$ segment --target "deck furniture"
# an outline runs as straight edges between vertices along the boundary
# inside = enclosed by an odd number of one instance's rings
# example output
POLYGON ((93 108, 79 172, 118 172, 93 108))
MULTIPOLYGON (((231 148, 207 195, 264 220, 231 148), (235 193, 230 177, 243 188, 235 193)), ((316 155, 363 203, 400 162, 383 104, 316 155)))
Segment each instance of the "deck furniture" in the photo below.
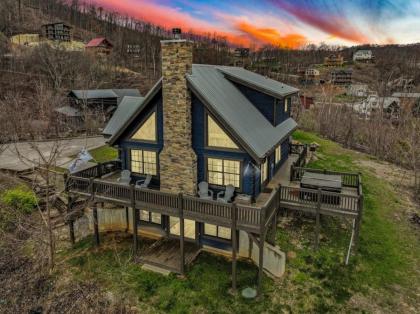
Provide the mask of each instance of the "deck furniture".
POLYGON ((150 183, 152 179, 152 175, 148 174, 147 174, 146 178, 141 180, 136 181, 136 187, 141 188, 148 188, 150 183))
POLYGON ((217 201, 223 202, 226 203, 230 203, 234 195, 235 189, 236 188, 232 185, 227 185, 225 189, 225 191, 222 191, 217 194, 217 201))
MULTIPOLYGON (((326 174, 309 172, 305 172, 302 177, 300 184, 301 188, 320 190, 328 192, 341 193, 343 184, 342 181, 342 177, 339 175, 326 174)), ((337 205, 340 201, 340 197, 338 196, 326 197, 322 197, 320 202, 327 203, 337 205)), ((317 197, 316 194, 301 192, 300 198, 307 200, 310 199, 317 202, 317 199, 311 199, 317 197)))
POLYGON ((119 179, 118 177, 118 181, 119 183, 129 185, 131 181, 131 172, 128 170, 123 170, 122 172, 121 170, 121 175, 119 179))
POLYGON ((213 191, 209 189, 208 184, 208 182, 203 181, 198 184, 198 194, 200 199, 214 200, 213 199, 214 195, 213 191))

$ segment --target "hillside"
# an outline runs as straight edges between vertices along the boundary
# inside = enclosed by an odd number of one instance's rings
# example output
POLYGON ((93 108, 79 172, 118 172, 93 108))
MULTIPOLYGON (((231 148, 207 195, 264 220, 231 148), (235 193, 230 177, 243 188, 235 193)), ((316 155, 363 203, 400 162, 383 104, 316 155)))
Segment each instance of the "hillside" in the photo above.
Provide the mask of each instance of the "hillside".
MULTIPOLYGON (((33 234, 23 241, 22 249, 11 253, 10 248, 11 243, 4 238, 0 243, 1 256, 0 269, 0 278, 4 284, 0 288, 0 310, 13 309, 17 312, 38 309, 54 312, 70 309, 75 312, 86 312, 101 307, 105 312, 156 313, 210 313, 223 311, 227 313, 294 312, 316 312, 415 313, 419 307, 420 283, 420 232, 419 225, 410 221, 411 214, 420 212, 411 200, 413 195, 409 193, 404 183, 403 170, 360 153, 342 148, 336 143, 320 138, 314 134, 299 131, 294 134, 294 138, 306 143, 315 141, 322 145, 309 166, 320 168, 324 167, 340 171, 358 171, 362 172, 365 205, 359 253, 351 259, 349 267, 343 265, 349 233, 350 223, 330 218, 322 219, 321 246, 318 252, 313 251, 313 220, 299 215, 290 215, 281 219, 277 231, 277 243, 288 256, 285 275, 279 280, 264 279, 264 299, 257 301, 246 301, 238 296, 232 296, 227 293, 230 283, 230 264, 228 260, 208 254, 202 254, 183 279, 173 275, 167 277, 142 270, 134 263, 130 248, 132 238, 123 233, 102 234, 102 243, 99 248, 93 247, 93 240, 90 236, 78 242, 75 249, 68 249, 67 231, 63 228, 56 270, 51 274, 30 271, 38 268, 33 234), (11 258, 25 267, 16 268, 9 267, 11 258)), ((254 280, 256 266, 240 261, 238 275, 239 288, 254 280)), ((2 189, 9 188, 14 184, 10 184, 2 189)), ((38 213, 33 213, 34 220, 38 213)))

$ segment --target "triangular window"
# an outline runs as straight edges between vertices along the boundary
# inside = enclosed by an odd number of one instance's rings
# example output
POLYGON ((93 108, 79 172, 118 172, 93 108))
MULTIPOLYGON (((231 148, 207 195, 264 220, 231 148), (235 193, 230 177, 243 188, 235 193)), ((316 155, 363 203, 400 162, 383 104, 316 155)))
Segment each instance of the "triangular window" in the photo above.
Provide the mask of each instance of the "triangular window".
POLYGON ((157 141, 156 126, 156 114, 154 111, 141 126, 134 134, 131 139, 138 140, 153 141, 157 141))
POLYGON ((238 147, 231 139, 214 120, 208 115, 207 116, 207 134, 208 136, 207 141, 207 145, 212 147, 216 147, 229 148, 238 149, 238 147))

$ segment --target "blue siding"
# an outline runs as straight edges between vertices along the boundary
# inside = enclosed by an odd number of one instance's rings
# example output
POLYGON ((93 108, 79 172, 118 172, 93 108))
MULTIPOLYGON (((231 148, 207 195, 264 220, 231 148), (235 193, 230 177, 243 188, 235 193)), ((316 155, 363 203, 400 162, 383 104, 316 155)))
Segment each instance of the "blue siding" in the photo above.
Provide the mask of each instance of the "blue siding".
POLYGON ((284 110, 284 99, 276 99, 276 98, 245 86, 238 83, 234 83, 235 85, 248 99, 266 118, 271 123, 276 126, 288 118, 290 113, 290 107, 287 113, 284 110))
POLYGON ((205 147, 205 107, 198 98, 193 95, 192 100, 192 132, 193 148, 197 156, 198 166, 198 182, 205 181, 206 179, 206 172, 205 157, 211 157, 233 159, 240 160, 242 163, 242 180, 241 185, 242 187, 241 192, 247 194, 255 196, 256 187, 254 185, 255 176, 251 165, 253 161, 250 155, 243 150, 239 151, 226 151, 215 149, 209 149, 205 147))
MULTIPOLYGON (((163 147, 163 119, 162 94, 158 93, 152 100, 145 109, 130 125, 122 135, 116 144, 120 147, 121 151, 121 157, 123 168, 130 170, 130 149, 138 149, 155 150, 159 154, 163 147), (151 143, 136 141, 130 139, 131 134, 135 131, 148 116, 156 108, 157 128, 157 143, 151 143)), ((155 177, 152 181, 152 185, 159 186, 159 179, 155 177)), ((145 177, 133 175, 133 179, 136 180, 142 179, 145 177)), ((158 158, 158 164, 159 162, 159 156, 158 158)), ((159 166, 158 169, 159 172, 159 166)))

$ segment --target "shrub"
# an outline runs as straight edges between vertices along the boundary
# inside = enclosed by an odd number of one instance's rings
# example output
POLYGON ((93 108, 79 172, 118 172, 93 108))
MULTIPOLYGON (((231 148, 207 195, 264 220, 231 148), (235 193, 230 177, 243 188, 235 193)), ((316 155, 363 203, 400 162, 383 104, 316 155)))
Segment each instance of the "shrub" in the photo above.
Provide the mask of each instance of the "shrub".
POLYGON ((37 199, 34 193, 28 189, 23 186, 19 186, 5 191, 1 198, 2 202, 11 207, 23 213, 28 214, 32 212, 35 207, 37 203, 37 199))

